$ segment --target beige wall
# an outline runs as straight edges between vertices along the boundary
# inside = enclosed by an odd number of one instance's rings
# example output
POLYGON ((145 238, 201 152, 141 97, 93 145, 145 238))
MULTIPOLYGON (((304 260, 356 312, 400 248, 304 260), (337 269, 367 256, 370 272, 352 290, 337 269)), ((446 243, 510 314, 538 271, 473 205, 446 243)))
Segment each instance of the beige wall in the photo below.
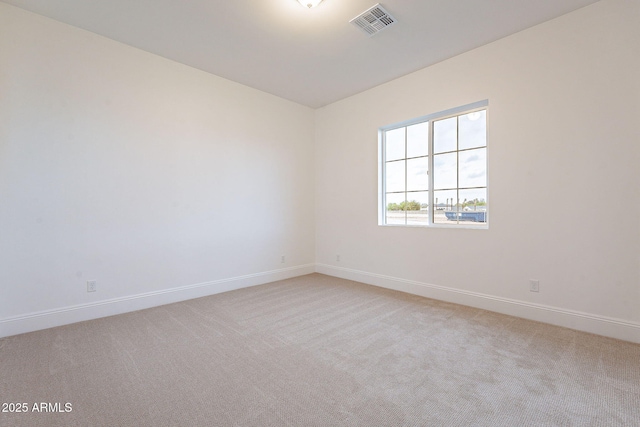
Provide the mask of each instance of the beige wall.
POLYGON ((56 313, 48 320, 44 317, 37 327, 136 308, 278 278, 288 275, 314 270, 313 110, 92 34, 0 3, 0 326, 6 334, 20 330, 11 326, 53 309, 56 313), (86 280, 97 280, 98 292, 86 293, 86 280), (77 313, 67 318, 63 311, 72 307, 77 313), (112 308, 93 304, 108 301, 112 308))
POLYGON ((316 117, 316 258, 319 271, 436 297, 589 330, 579 318, 585 313, 590 322, 623 321, 627 340, 634 334, 640 341, 640 204, 638 163, 640 159, 640 96, 639 1, 609 0, 600 2, 318 110, 316 117), (377 226, 377 128, 383 126, 485 99, 489 99, 489 179, 490 225, 488 230, 396 228, 377 226), (529 279, 540 279, 540 293, 529 293, 529 279))

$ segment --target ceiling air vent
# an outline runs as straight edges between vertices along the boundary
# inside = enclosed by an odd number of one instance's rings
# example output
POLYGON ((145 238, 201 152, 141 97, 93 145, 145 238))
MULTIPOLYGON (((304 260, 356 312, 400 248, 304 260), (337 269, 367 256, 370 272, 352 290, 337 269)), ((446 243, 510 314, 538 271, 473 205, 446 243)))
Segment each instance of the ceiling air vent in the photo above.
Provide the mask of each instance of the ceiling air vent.
POLYGON ((372 7, 350 21, 354 25, 370 36, 371 36, 381 31, 396 22, 396 19, 389 14, 380 4, 377 4, 372 7))

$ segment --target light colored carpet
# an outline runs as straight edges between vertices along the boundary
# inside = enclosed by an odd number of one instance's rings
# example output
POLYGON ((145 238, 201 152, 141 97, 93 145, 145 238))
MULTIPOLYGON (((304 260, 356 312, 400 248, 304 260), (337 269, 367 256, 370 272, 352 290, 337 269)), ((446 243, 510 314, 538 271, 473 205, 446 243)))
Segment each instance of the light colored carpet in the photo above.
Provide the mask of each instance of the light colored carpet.
POLYGON ((1 426, 638 426, 640 422, 640 345, 624 342, 457 305, 445 303, 326 276, 315 274, 137 312, 1 339, 0 344, 0 395, 3 402, 27 402, 28 413, 0 413, 1 426), (72 412, 32 412, 33 403, 71 404, 72 412))

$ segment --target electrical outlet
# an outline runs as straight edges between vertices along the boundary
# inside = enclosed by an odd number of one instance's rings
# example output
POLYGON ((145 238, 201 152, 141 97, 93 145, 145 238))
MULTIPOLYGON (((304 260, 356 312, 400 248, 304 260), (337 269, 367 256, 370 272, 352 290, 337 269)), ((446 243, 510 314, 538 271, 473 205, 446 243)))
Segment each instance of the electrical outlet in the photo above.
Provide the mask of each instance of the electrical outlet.
POLYGON ((539 292, 539 280, 530 280, 529 282, 530 288, 530 292, 539 292))
POLYGON ((283 254, 281 257, 281 263, 285 263, 285 257, 283 254))
POLYGON ((97 281, 95 280, 90 280, 88 281, 87 282, 87 292, 96 292, 97 290, 97 281))
POLYGON ((338 253, 336 256, 336 261, 339 262, 340 262, 340 256, 338 253))

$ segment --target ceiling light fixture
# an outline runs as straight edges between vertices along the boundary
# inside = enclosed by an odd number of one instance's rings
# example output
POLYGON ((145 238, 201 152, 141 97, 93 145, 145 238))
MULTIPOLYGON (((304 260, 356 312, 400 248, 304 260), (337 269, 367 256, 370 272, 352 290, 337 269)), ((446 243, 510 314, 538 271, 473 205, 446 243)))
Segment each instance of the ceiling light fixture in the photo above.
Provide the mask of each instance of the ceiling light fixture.
POLYGON ((315 7, 323 0, 298 0, 298 2, 304 6, 305 6, 310 9, 311 8, 315 7))

